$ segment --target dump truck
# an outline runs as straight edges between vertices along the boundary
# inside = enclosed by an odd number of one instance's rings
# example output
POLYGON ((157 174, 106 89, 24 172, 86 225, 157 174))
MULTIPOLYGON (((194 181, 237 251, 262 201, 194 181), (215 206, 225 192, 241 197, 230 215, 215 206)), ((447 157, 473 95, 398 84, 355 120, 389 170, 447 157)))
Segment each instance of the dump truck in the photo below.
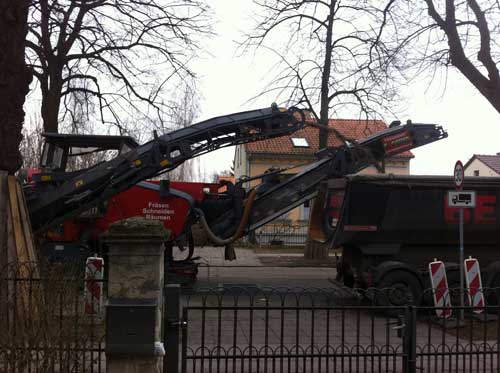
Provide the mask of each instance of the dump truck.
MULTIPOLYGON (((445 261, 449 288, 459 287, 460 270, 459 261, 459 208, 449 206, 448 191, 455 191, 454 178, 448 176, 350 175, 327 181, 320 188, 319 197, 311 215, 317 220, 315 228, 310 231, 312 239, 323 242, 329 242, 332 248, 341 249, 342 254, 338 261, 337 280, 350 287, 402 289, 401 294, 407 294, 412 302, 422 298, 422 291, 430 287, 428 264, 436 259, 445 261)), ((500 210, 497 206, 500 196, 500 178, 488 177, 471 177, 464 180, 463 191, 476 191, 476 207, 464 209, 464 243, 465 257, 471 256, 478 259, 482 267, 483 285, 492 288, 500 286, 500 210)))

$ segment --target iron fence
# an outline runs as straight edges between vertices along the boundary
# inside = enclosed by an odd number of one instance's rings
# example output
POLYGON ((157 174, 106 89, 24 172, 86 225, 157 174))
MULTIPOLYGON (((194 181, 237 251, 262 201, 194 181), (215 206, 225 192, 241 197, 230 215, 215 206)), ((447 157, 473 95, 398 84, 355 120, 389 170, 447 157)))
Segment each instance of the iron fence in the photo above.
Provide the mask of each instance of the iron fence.
POLYGON ((308 233, 308 228, 307 223, 301 222, 293 222, 285 220, 270 224, 267 224, 255 231, 252 237, 253 243, 263 246, 282 246, 286 247, 303 246, 306 244, 308 233))
MULTIPOLYGON (((97 312, 98 305, 94 304, 96 313, 85 314, 83 265, 52 265, 49 269, 25 263, 21 265, 9 265, 0 271, 0 373, 33 372, 103 372, 105 368, 104 339, 104 320, 101 312, 97 312)), ((95 287, 98 283, 94 281, 90 284, 95 287)))
POLYGON ((167 314, 169 321, 169 339, 165 340, 169 362, 166 366, 168 372, 382 372, 498 372, 500 368, 500 310, 498 306, 487 306, 484 313, 477 315, 471 307, 452 307, 452 318, 437 317, 438 308, 427 305, 387 306, 383 299, 390 291, 355 291, 343 289, 227 288, 205 289, 182 295, 172 286, 166 294, 167 314), (463 320, 459 318, 461 309, 465 315, 463 320))
MULTIPOLYGON (((419 302, 389 306, 389 299, 403 299, 390 294, 398 289, 376 290, 355 290, 336 287, 325 289, 239 287, 187 290, 182 294, 179 286, 167 286, 165 296, 164 342, 167 352, 165 362, 166 372, 449 372, 500 372, 500 309, 498 288, 483 292, 489 305, 482 308, 452 306, 450 318, 437 317, 437 311, 448 309, 431 307, 426 292, 419 302)), ((50 270, 39 271, 32 265, 4 267, 0 279, 0 372, 103 372, 105 368, 104 339, 104 323, 100 313, 85 314, 83 272, 74 272, 66 266, 52 266, 50 270)), ((450 291, 450 296, 456 296, 457 291, 450 291)))

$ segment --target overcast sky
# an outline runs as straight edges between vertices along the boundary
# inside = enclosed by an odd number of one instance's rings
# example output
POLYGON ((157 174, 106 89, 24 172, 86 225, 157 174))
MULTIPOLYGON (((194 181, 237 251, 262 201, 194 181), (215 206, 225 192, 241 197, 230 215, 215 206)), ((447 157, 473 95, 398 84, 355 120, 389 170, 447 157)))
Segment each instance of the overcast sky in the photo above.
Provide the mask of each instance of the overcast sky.
MULTIPOLYGON (((500 151, 500 116, 476 90, 458 74, 450 70, 447 80, 438 77, 429 89, 428 82, 416 82, 401 89, 401 93, 407 98, 402 104, 405 108, 399 119, 404 121, 409 118, 416 122, 441 124, 449 133, 449 138, 413 151, 416 157, 411 162, 411 174, 446 174, 451 175, 455 161, 460 158, 464 163, 474 154, 494 154, 500 151)), ((215 27, 216 36, 206 46, 210 54, 196 62, 195 69, 200 75, 199 90, 203 97, 201 104, 202 111, 199 120, 233 112, 269 106, 273 98, 263 97, 248 103, 248 100, 258 94, 263 86, 271 77, 266 74, 273 63, 269 54, 261 53, 239 57, 234 40, 242 40, 242 33, 254 24, 250 18, 252 10, 250 0, 238 1, 212 0, 216 20, 215 27)), ((231 165, 235 148, 228 148, 203 156, 202 163, 204 169, 212 171, 228 169, 231 165)), ((385 118, 389 121, 397 118, 385 118)))
MULTIPOLYGON (((418 81, 401 89, 401 94, 407 99, 397 104, 404 109, 398 118, 384 118, 388 122, 397 119, 404 121, 411 119, 416 122, 441 124, 448 132, 449 138, 413 151, 416 157, 411 162, 411 174, 444 174, 451 175, 456 160, 460 159, 464 163, 474 154, 495 154, 500 151, 500 116, 478 92, 454 70, 450 70, 446 80, 444 73, 437 77, 429 89, 429 81, 418 81)), ((268 96, 252 100, 273 77, 268 71, 275 64, 274 55, 270 52, 263 50, 255 54, 241 55, 236 42, 244 39, 243 32, 249 32, 256 22, 250 18, 255 9, 252 0, 211 0, 211 5, 214 12, 214 26, 215 36, 207 40, 203 48, 207 51, 190 66, 199 75, 198 90, 201 97, 201 112, 197 119, 199 121, 220 115, 246 110, 267 107, 277 98, 268 96)), ((235 148, 227 148, 202 156, 201 163, 205 175, 231 168, 235 148)), ((31 111, 38 110, 37 105, 28 106, 28 123, 31 111)), ((357 113, 353 113, 350 118, 356 118, 357 113)))

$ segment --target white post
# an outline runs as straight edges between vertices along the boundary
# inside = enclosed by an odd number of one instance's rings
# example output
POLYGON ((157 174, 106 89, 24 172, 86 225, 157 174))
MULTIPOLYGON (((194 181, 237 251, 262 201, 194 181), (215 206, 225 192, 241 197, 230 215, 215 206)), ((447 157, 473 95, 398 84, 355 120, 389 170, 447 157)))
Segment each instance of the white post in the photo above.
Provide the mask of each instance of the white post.
POLYGON ((460 257, 459 261, 460 265, 460 307, 462 307, 460 311, 460 320, 464 320, 464 308, 463 310, 464 304, 464 253, 463 230, 463 207, 460 207, 460 220, 459 224, 460 246, 460 257))

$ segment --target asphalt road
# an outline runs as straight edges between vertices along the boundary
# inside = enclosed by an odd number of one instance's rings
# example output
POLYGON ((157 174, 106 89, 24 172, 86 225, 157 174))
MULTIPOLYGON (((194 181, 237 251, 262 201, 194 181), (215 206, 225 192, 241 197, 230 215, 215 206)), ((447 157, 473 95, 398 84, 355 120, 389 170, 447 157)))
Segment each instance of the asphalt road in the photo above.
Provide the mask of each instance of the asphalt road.
MULTIPOLYGON (((274 254, 257 254, 253 250, 244 248, 236 248, 237 259, 233 261, 225 261, 223 247, 203 247, 196 249, 194 255, 202 258, 197 281, 193 286, 200 288, 227 286, 233 285, 238 286, 281 287, 297 287, 304 288, 311 287, 328 288, 333 286, 329 279, 336 276, 335 264, 335 258, 331 257, 328 261, 321 262, 304 260, 303 255, 295 253, 291 254, 286 253, 274 254)), ((178 258, 182 257, 183 253, 176 253, 178 258)))

